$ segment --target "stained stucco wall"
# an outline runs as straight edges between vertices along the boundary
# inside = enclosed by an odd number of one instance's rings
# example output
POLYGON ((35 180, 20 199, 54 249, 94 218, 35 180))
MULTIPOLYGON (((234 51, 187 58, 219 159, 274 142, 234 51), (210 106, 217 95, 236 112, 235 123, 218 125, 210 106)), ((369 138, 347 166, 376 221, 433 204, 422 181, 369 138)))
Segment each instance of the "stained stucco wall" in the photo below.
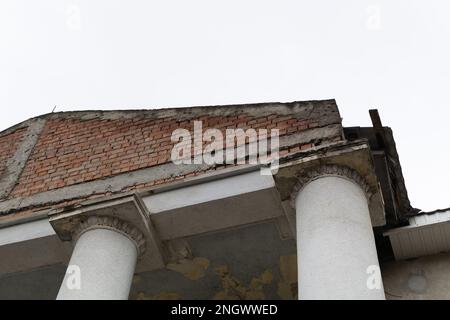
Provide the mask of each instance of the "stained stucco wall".
POLYGON ((396 300, 413 300, 450 299, 450 253, 443 253, 435 255, 401 261, 395 261, 383 264, 382 269, 383 281, 387 299, 396 300))
MULTIPOLYGON (((275 223, 269 222, 244 227, 223 232, 214 233, 191 238, 184 239, 190 250, 183 259, 170 263, 163 269, 138 274, 134 277, 129 298, 140 300, 179 299, 208 299, 256 300, 273 299, 295 300, 297 296, 297 263, 295 239, 281 240, 279 232, 275 223)), ((66 270, 64 265, 59 264, 23 272, 6 275, 0 275, 0 299, 55 299, 66 270)))

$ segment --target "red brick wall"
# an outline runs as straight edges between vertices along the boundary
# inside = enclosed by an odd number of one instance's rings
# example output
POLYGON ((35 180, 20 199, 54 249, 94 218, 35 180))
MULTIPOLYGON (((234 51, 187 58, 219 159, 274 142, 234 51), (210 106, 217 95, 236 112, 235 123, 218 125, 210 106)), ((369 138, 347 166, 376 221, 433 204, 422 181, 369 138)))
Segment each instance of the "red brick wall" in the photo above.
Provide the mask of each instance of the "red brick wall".
MULTIPOLYGON (((115 120, 95 119, 82 121, 74 118, 48 120, 15 188, 9 197, 27 196, 37 193, 128 172, 169 162, 173 144, 170 140, 173 130, 177 128, 185 128, 193 131, 193 120, 178 121, 174 118, 155 119, 139 118, 115 120)), ((319 125, 317 120, 297 119, 293 116, 273 115, 254 117, 242 113, 236 116, 220 117, 203 116, 194 120, 203 120, 203 130, 211 127, 223 130, 227 128, 264 128, 269 129, 276 128, 280 130, 280 136, 300 132, 319 125)))

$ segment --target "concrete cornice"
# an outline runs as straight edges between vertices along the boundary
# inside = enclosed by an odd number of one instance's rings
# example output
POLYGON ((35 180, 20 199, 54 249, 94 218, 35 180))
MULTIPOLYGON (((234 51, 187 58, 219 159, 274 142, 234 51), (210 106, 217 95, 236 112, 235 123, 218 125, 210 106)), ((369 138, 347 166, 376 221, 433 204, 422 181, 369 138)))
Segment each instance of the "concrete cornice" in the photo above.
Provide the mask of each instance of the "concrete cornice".
POLYGON ((0 132, 0 135, 6 134, 10 131, 27 126, 29 122, 39 119, 73 119, 88 120, 97 118, 114 120, 115 119, 130 119, 138 117, 157 119, 172 117, 182 120, 203 116, 229 116, 244 113, 255 116, 262 116, 265 114, 271 114, 290 115, 297 118, 301 118, 310 119, 313 109, 317 109, 318 119, 320 112, 320 107, 330 106, 336 109, 336 117, 340 123, 340 118, 335 99, 329 99, 327 100, 295 101, 291 102, 276 102, 241 104, 202 106, 180 107, 175 107, 148 109, 112 110, 97 110, 75 111, 57 112, 41 115, 22 122, 14 126, 0 132))

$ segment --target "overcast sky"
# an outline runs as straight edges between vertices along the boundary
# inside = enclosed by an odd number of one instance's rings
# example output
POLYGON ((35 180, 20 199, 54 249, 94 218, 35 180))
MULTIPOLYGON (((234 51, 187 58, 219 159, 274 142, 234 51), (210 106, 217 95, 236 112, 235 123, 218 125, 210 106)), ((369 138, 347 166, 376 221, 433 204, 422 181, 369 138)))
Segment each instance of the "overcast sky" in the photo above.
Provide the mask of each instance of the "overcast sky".
POLYGON ((50 112, 56 106, 56 111, 92 109, 118 109, 227 104, 336 98, 345 126, 367 126, 371 124, 368 109, 378 108, 384 125, 392 126, 412 206, 426 210, 450 207, 449 187, 450 133, 449 91, 450 77, 450 1, 400 0, 378 1, 356 0, 276 1, 192 0, 187 1, 43 0, 0 0, 0 131, 36 115, 50 112))

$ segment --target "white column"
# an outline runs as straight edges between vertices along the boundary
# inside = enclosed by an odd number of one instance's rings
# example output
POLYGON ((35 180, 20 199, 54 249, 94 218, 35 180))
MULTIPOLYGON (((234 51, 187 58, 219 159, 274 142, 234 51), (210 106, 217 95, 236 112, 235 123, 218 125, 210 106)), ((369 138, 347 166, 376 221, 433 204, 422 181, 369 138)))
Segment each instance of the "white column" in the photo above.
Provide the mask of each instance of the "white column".
POLYGON ((93 217, 90 221, 81 227, 64 280, 57 296, 57 300, 123 300, 128 299, 130 289, 139 251, 138 232, 134 229, 116 219, 98 218, 93 217), (133 235, 128 234, 131 229, 133 235))
POLYGON ((385 299, 371 222, 366 194, 361 186, 346 177, 325 175, 316 178, 302 186, 295 200, 297 223, 298 279, 299 299, 385 299))

